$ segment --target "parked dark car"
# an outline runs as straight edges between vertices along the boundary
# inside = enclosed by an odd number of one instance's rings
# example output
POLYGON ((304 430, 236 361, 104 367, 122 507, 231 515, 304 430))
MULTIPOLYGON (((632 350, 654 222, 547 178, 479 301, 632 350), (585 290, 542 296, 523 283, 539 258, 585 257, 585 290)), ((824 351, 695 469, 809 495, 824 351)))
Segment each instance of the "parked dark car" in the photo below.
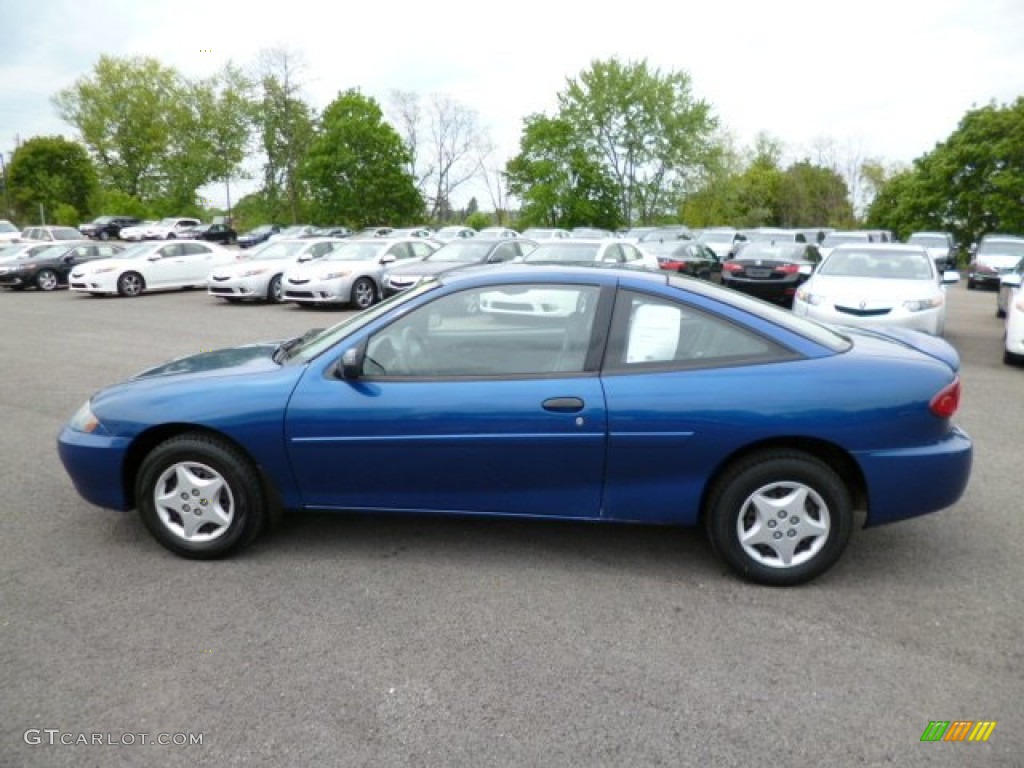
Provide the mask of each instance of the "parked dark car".
POLYGON ((968 267, 967 288, 972 291, 977 287, 993 287, 998 291, 1001 277, 1014 271, 1017 264, 1024 256, 1024 237, 1014 235, 986 234, 972 252, 972 259, 968 267))
POLYGON ((265 224, 251 230, 238 236, 237 241, 238 246, 243 249, 252 247, 266 242, 271 236, 280 232, 281 228, 277 225, 265 224))
POLYGON ((143 221, 135 217, 106 215, 99 217, 93 221, 79 226, 79 231, 88 238, 103 240, 117 239, 123 227, 140 225, 143 221))
POLYGON ((797 288, 808 279, 822 258, 816 245, 805 243, 785 243, 756 242, 748 244, 733 258, 723 262, 721 275, 723 285, 750 295, 787 307, 791 307, 797 288))
POLYGON ((87 241, 67 241, 58 243, 43 243, 28 247, 14 258, 0 262, 0 286, 18 290, 33 286, 43 291, 53 291, 60 285, 67 285, 69 273, 73 267, 87 261, 114 257, 125 248, 119 244, 97 244, 87 241))
POLYGON ((677 272, 699 278, 709 280, 721 275, 722 268, 720 259, 712 249, 701 243, 691 240, 672 240, 648 242, 641 240, 639 247, 657 258, 661 269, 677 272))
POLYGON ((178 233, 177 237, 181 239, 190 239, 210 241, 226 245, 234 244, 238 241, 238 236, 236 231, 228 225, 221 223, 214 223, 212 224, 202 224, 182 231, 178 233))
POLYGON ((414 286, 427 277, 432 277, 462 267, 474 264, 491 264, 511 261, 525 255, 538 246, 533 241, 518 237, 514 238, 469 238, 453 240, 421 260, 404 261, 384 272, 383 283, 384 296, 391 296, 414 286))

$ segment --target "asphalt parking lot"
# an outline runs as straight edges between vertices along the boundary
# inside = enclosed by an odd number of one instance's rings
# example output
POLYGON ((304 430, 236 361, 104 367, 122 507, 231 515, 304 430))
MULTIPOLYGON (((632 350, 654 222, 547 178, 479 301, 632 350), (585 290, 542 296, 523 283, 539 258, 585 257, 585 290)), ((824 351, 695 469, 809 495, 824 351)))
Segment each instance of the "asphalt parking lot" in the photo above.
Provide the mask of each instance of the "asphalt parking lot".
POLYGON ((951 289, 947 335, 963 356, 964 397, 958 420, 975 440, 975 466, 966 496, 951 510, 890 526, 857 532, 835 569, 807 587, 783 590, 753 587, 729 575, 697 531, 570 524, 295 515, 233 560, 207 563, 179 560, 155 544, 135 515, 93 508, 78 498, 56 457, 55 438, 61 423, 96 389, 171 357, 253 340, 286 337, 342 319, 344 313, 287 306, 225 305, 197 291, 102 299, 68 293, 1 292, 0 571, 0 766, 772 766, 1021 766, 1024 753, 1024 503, 1024 370, 1004 366, 993 292, 967 291, 962 283, 951 289), (988 743, 921 743, 921 735, 932 720, 996 720, 988 743), (202 744, 153 744, 163 733, 171 742, 201 738, 202 744))

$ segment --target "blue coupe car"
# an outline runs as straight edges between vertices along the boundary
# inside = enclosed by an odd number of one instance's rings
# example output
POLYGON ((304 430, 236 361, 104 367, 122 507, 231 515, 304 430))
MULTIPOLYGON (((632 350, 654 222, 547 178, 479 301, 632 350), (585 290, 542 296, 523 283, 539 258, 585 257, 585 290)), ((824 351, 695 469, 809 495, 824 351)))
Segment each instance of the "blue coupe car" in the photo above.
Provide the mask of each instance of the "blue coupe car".
POLYGON ((833 329, 712 284, 680 276, 614 269, 514 264, 448 272, 329 328, 289 340, 201 353, 164 364, 97 393, 72 417, 59 436, 59 454, 79 493, 92 504, 122 510, 135 508, 161 545, 184 557, 208 559, 227 555, 246 545, 281 510, 329 510, 570 519, 705 527, 714 548, 737 573, 760 584, 790 585, 808 581, 833 566, 847 545, 858 510, 874 526, 940 510, 958 502, 969 479, 973 449, 969 437, 951 422, 960 400, 959 356, 944 340, 907 330, 833 329))

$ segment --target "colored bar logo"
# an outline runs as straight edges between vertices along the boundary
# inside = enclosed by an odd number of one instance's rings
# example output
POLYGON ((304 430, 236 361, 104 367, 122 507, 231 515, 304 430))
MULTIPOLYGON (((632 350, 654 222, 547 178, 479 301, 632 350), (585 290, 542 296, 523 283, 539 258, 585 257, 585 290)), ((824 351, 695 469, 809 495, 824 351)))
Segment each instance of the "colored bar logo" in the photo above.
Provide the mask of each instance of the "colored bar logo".
POLYGON ((987 742, 997 724, 997 721, 930 721, 920 738, 922 742, 952 741, 960 742, 964 741, 981 742, 987 742))

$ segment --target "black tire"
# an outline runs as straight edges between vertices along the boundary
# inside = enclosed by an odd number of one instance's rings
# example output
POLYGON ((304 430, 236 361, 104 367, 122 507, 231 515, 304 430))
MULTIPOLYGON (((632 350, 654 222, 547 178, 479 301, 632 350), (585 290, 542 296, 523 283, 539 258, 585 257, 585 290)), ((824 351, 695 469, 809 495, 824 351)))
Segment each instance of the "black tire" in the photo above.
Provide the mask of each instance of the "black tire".
POLYGON ((101 231, 99 235, 99 239, 103 241, 106 241, 110 239, 110 235, 107 231, 103 230, 105 231, 101 231))
POLYGON ((1004 364, 1011 366, 1024 366, 1024 355, 1018 355, 1010 352, 1004 349, 1003 360, 1004 364))
POLYGON ((976 286, 976 283, 970 278, 968 278, 967 283, 967 289, 970 290, 975 290, 976 286))
POLYGON ((846 548, 852 531, 853 513, 850 493, 836 472, 825 463, 803 452, 790 450, 771 450, 748 456, 728 468, 712 488, 705 513, 705 526, 713 547, 728 565, 741 576, 755 583, 771 586, 794 586, 818 577, 834 565, 846 548), (741 541, 741 527, 751 534, 746 543, 741 541), (765 505, 759 512, 754 499, 756 495, 765 505), (763 527, 765 542, 756 541, 763 527), (793 562, 784 564, 786 550, 793 562), (790 508, 781 503, 783 498, 790 500, 790 508))
POLYGON ((1006 317, 1006 312, 1000 308, 998 306, 995 313, 995 314, 997 318, 998 318, 1002 319, 1006 317))
POLYGON ((365 277, 361 277, 354 282, 351 290, 350 299, 350 303, 359 310, 367 309, 377 301, 377 288, 373 281, 369 278, 365 277))
POLYGON ((268 303, 281 303, 284 301, 282 284, 282 274, 273 276, 269 284, 266 299, 268 303))
POLYGON ((141 275, 135 272, 126 272, 119 277, 117 285, 119 295, 131 298, 140 295, 145 289, 145 282, 141 275))
POLYGON ((35 280, 35 285, 39 290, 48 292, 56 290, 59 284, 59 278, 56 272, 51 269, 41 269, 37 274, 35 280))
POLYGON ((146 456, 136 477, 135 488, 137 504, 142 521, 161 545, 178 555, 191 559, 214 559, 226 556, 248 545, 263 529, 267 516, 267 503, 259 476, 248 457, 230 443, 213 436, 197 433, 187 433, 162 442, 146 456), (201 485, 211 482, 214 492, 207 496, 201 485), (198 480, 200 487, 195 487, 191 480, 198 480), (190 535, 186 526, 194 527, 190 535))

